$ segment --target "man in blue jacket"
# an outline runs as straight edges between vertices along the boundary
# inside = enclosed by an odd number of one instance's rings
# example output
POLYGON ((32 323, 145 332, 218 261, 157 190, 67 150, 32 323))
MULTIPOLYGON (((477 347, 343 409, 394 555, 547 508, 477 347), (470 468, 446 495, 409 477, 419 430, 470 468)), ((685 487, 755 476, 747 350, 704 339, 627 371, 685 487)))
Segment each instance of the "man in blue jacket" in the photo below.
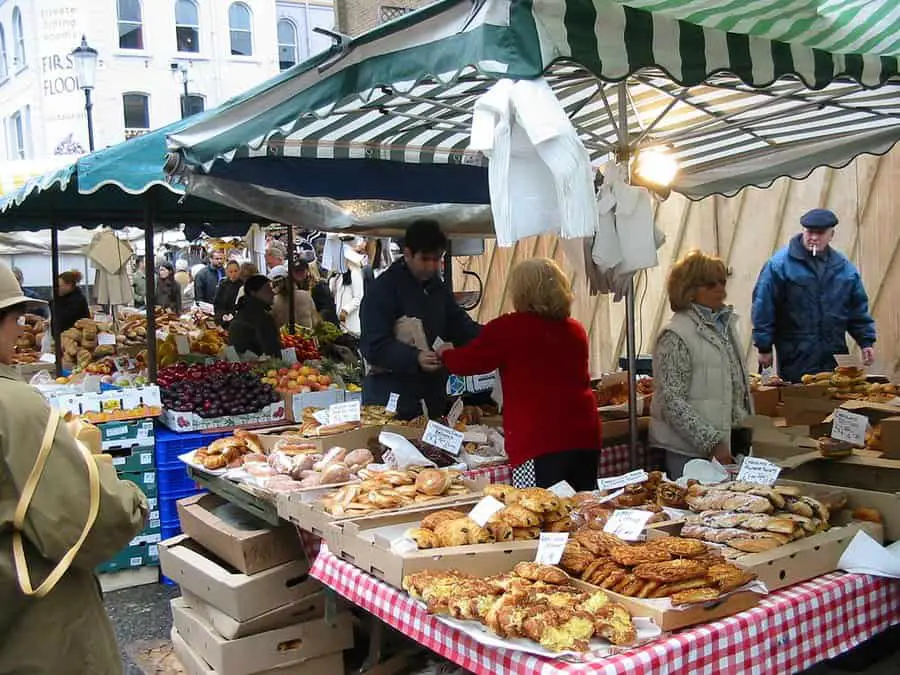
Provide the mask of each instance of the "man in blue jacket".
POLYGON ((399 419, 410 419, 421 414, 423 400, 430 417, 435 418, 445 415, 447 407, 446 385, 447 373, 435 351, 436 340, 457 345, 465 344, 478 335, 480 328, 456 302, 452 293, 440 276, 443 255, 447 247, 447 240, 436 221, 423 219, 412 223, 405 233, 402 258, 393 263, 384 273, 370 283, 362 300, 360 349, 367 363, 367 373, 363 385, 363 400, 364 404, 387 405, 391 394, 398 394, 397 415, 399 419), (406 327, 414 326, 419 334, 417 346, 413 346, 408 336, 398 335, 398 320, 403 319, 406 327))
POLYGON ((814 209, 801 216, 803 232, 792 238, 788 246, 777 252, 763 267, 754 289, 752 311, 753 341, 759 353, 760 366, 767 367, 773 363, 772 349, 777 350, 779 375, 788 382, 800 382, 803 375, 833 370, 836 364, 833 355, 848 353, 845 334, 849 333, 861 348, 864 362, 867 366, 874 361, 875 323, 869 313, 867 296, 859 272, 845 256, 830 246, 839 219, 828 209, 814 209))

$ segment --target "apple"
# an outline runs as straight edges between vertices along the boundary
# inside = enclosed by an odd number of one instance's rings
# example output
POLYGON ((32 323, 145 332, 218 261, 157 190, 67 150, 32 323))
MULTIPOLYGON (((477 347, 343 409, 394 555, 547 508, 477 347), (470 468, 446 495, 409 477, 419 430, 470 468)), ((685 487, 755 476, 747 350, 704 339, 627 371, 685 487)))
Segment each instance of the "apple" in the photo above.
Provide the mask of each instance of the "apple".
POLYGON ((277 371, 273 369, 267 371, 266 376, 270 378, 275 377, 278 375, 277 371))

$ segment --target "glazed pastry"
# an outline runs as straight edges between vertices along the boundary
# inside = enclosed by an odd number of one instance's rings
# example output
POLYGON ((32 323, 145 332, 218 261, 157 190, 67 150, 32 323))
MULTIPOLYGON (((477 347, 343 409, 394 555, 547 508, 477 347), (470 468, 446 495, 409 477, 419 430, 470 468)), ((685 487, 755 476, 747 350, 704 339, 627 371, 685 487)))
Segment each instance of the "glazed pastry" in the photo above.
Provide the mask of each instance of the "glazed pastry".
POLYGON ((524 508, 537 513, 546 513, 558 510, 560 506, 560 500, 556 495, 548 490, 540 488, 529 488, 518 491, 516 503, 524 508))
POLYGON ((468 544, 471 529, 474 524, 477 527, 471 519, 467 518, 445 521, 440 523, 435 527, 434 532, 441 547, 463 546, 468 544))
POLYGON ((529 540, 538 539, 540 535, 540 527, 512 527, 513 535, 513 540, 529 540))
POLYGON ((520 562, 514 568, 514 573, 518 576, 531 581, 538 581, 558 585, 564 584, 568 583, 569 579, 568 575, 557 567, 531 562, 520 562))
POLYGON ((707 566, 699 562, 688 559, 677 559, 664 562, 652 562, 637 565, 634 569, 634 574, 644 579, 666 583, 685 581, 699 577, 705 577, 707 566))
POLYGON ((511 485, 499 484, 492 484, 484 487, 483 494, 486 496, 490 496, 507 505, 515 503, 517 500, 519 490, 511 485))
POLYGON ((436 535, 429 530, 418 528, 414 528, 409 530, 408 530, 405 536, 415 541, 419 549, 429 549, 439 547, 439 541, 436 535))
POLYGON ((498 520, 506 523, 515 528, 539 527, 541 523, 539 515, 529 510, 518 504, 513 504, 502 509, 492 516, 492 520, 498 520))
POLYGON ((643 563, 660 563, 672 560, 672 555, 667 551, 659 547, 646 544, 629 545, 612 546, 609 549, 608 554, 611 559, 617 563, 624 566, 630 566, 639 565, 643 563))
POLYGON ((450 487, 451 479, 447 472, 435 469, 425 469, 415 478, 415 486, 418 492, 427 495, 435 496, 443 494, 450 487))
POLYGON ((514 532, 512 527, 508 523, 497 521, 487 523, 485 527, 490 533, 494 540, 499 542, 504 541, 511 541, 514 537, 514 532))
POLYGON ((720 596, 720 592, 716 589, 707 587, 696 588, 696 589, 677 592, 671 595, 671 600, 674 605, 708 602, 715 600, 720 596))

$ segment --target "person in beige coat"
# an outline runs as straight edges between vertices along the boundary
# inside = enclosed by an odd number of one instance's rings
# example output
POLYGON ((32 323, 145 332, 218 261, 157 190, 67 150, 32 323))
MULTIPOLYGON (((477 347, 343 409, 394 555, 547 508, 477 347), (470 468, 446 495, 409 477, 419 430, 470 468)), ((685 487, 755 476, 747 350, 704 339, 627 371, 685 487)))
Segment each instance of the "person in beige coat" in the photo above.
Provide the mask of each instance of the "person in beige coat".
MULTIPOLYGON (((14 515, 38 455, 52 411, 39 391, 19 380, 11 364, 15 344, 24 329, 20 322, 31 299, 24 296, 9 267, 0 265, 0 453, 0 674, 121 675, 122 665, 115 637, 93 569, 123 548, 142 529, 148 510, 146 499, 135 484, 119 480, 107 455, 93 455, 99 474, 99 510, 91 529, 71 564, 53 588, 42 597, 26 594, 23 590, 23 570, 13 555, 14 515)), ((31 585, 37 589, 66 554, 77 543, 88 517, 90 501, 88 465, 64 422, 58 422, 44 468, 19 530, 31 585)))
POLYGON ((279 329, 288 325, 290 316, 289 295, 292 288, 294 293, 294 321, 296 325, 308 328, 315 328, 321 320, 316 309, 314 300, 309 292, 298 289, 288 279, 288 272, 285 266, 277 266, 271 270, 269 277, 272 282, 275 297, 271 311, 279 329))

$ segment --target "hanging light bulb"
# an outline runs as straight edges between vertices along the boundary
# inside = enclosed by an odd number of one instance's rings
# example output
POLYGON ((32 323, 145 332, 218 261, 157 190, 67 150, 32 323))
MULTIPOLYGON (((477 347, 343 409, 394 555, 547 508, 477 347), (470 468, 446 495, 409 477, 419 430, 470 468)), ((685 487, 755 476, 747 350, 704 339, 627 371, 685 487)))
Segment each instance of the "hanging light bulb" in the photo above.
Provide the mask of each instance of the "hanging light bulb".
POLYGON ((677 160, 666 147, 651 147, 638 151, 633 170, 634 175, 640 177, 640 183, 663 187, 669 187, 677 175, 679 168, 677 160))

